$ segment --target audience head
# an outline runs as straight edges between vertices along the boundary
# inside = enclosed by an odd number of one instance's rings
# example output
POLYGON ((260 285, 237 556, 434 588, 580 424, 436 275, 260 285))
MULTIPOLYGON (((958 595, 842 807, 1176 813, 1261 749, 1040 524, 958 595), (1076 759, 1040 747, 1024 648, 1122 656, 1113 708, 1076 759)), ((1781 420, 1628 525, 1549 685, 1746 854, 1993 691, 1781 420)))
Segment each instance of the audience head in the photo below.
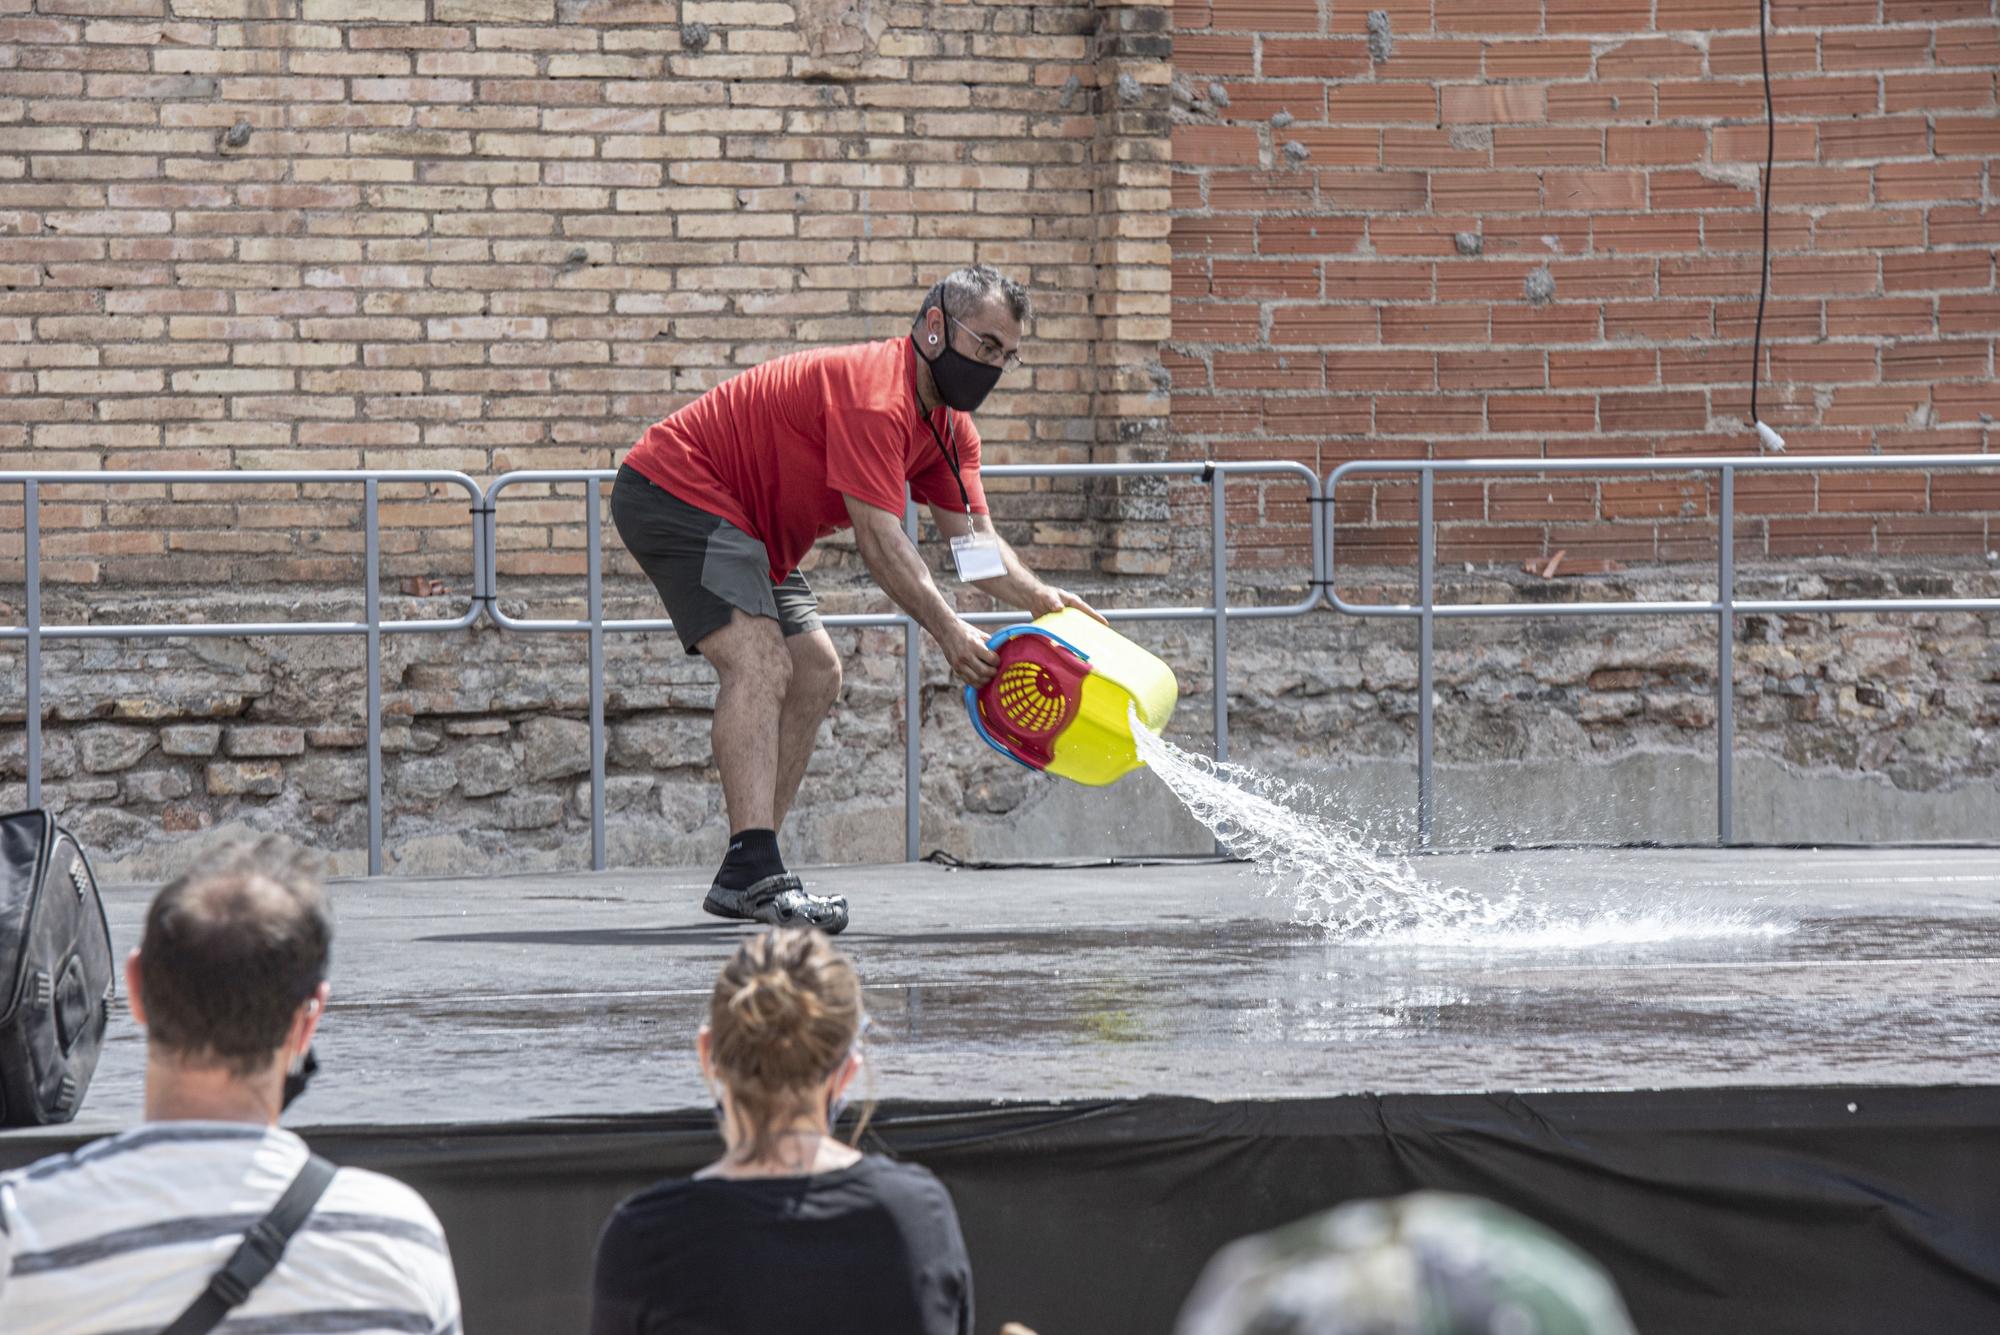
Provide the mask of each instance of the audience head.
POLYGON ((698 1042, 702 1063, 739 1138, 732 1157, 751 1161, 768 1155, 782 1131, 832 1121, 835 1107, 860 1066, 858 1043, 863 1023, 861 989, 855 967, 816 929, 784 928, 767 931, 746 941, 724 967, 711 996, 708 1021, 698 1042))
POLYGON ((332 930, 314 864, 289 841, 273 836, 254 843, 234 842, 212 849, 155 897, 146 917, 141 944, 127 960, 127 984, 134 1015, 147 1030, 150 1060, 183 1069, 221 1072, 237 1080, 280 1079, 281 1073, 303 1058, 324 1005, 332 930))
POLYGON ((1553 1233, 1502 1207, 1469 1197, 1423 1193, 1392 1200, 1357 1202, 1227 1246, 1210 1263, 1182 1311, 1177 1335, 1632 1335, 1633 1326, 1611 1281, 1594 1262, 1553 1233))

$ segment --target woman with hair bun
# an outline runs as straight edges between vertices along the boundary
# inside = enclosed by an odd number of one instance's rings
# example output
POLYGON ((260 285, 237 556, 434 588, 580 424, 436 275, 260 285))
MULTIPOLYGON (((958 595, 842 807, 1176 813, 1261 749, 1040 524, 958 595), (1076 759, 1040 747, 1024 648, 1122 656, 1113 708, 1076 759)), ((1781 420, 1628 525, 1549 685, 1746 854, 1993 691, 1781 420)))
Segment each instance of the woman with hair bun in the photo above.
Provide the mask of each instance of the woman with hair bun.
POLYGON ((689 1179, 663 1182, 626 1200, 614 1211, 598 1243, 594 1269, 592 1335, 970 1335, 973 1307, 970 1269, 954 1207, 945 1189, 927 1169, 856 1150, 834 1138, 833 1125, 862 1063, 860 1039, 864 1025, 859 980, 851 963, 817 930, 784 927, 747 940, 721 972, 696 1044, 725 1144, 724 1155, 689 1179))

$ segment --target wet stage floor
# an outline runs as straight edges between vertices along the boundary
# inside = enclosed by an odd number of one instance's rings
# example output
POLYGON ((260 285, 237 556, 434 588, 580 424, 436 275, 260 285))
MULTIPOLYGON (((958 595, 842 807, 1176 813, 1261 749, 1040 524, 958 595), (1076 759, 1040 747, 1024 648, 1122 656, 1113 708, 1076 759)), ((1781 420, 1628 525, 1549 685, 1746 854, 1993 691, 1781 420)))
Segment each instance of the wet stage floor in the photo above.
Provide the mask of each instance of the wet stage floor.
MULTIPOLYGON (((862 967, 875 1028, 869 1051, 877 1096, 895 1099, 1058 1099, 1162 1093, 1233 1099, 1350 1093, 1634 1089, 1733 1085, 2000 1083, 2000 855, 1990 850, 1533 852, 1425 857, 1418 870, 1492 900, 1514 895, 1524 907, 1499 929, 1344 942, 1291 922, 1291 896, 1245 865, 958 872, 930 865, 829 868, 809 880, 850 897, 855 924, 840 941, 862 967)), ((652 1111, 705 1105, 690 1047, 716 970, 743 930, 699 913, 707 870, 337 882, 333 1002, 319 1044, 324 1073, 287 1120, 298 1126, 470 1122, 652 1111)), ((123 1125, 139 1117, 142 1042, 122 1004, 76 1131, 123 1125)), ((151 886, 107 892, 119 953, 134 943, 151 886)))

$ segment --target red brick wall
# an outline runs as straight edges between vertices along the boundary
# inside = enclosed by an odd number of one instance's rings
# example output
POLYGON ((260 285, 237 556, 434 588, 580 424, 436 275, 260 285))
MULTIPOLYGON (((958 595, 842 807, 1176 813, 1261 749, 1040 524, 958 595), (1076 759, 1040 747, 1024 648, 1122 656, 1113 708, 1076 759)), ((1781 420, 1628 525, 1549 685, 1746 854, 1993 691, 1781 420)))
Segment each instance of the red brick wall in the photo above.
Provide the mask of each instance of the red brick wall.
MULTIPOLYGON (((1325 471, 1350 458, 1726 454, 1756 449, 1746 425, 1759 244, 1759 174, 1765 145, 1755 0, 1380 0, 1391 46, 1371 52, 1367 0, 1181 0, 1175 11, 1173 427, 1183 454, 1228 459, 1296 458, 1325 471), (1553 298, 1536 305, 1525 289, 1538 270, 1554 281, 1553 298)), ((1996 444, 2000 124, 1995 99, 2000 37, 1993 0, 1772 0, 1771 60, 1778 128, 1762 412, 1798 454, 1989 450, 1996 444)), ((1444 481, 1439 487, 1446 560, 1513 560, 1555 552, 1634 561, 1713 555, 1713 486, 1681 479, 1444 481)), ((2000 544, 2000 469, 1990 473, 1746 477, 1738 492, 1743 555, 1982 553, 2000 544)), ((1414 487, 1342 488, 1342 561, 1409 555, 1414 487)), ((1303 513, 1245 497, 1242 518, 1265 524, 1269 553, 1296 549, 1303 513)))

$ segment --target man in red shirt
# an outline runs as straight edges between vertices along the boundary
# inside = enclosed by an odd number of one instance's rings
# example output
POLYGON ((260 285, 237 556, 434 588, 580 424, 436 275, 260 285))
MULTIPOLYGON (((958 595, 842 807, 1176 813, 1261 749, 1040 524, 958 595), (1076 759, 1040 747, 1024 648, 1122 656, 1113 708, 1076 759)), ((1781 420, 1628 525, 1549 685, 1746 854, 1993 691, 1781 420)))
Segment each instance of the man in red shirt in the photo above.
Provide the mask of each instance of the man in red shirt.
POLYGON ((991 678, 997 658, 940 593, 903 527, 905 486, 951 540, 960 578, 1035 616, 1069 606, 1097 615, 1080 598, 1041 582, 994 531, 978 476, 980 439, 969 418, 1003 372, 1015 367, 1029 304, 1023 288, 984 265, 953 271, 929 290, 908 338, 800 352, 765 363, 724 382, 651 428, 628 454, 614 485, 611 513, 622 539, 656 586, 686 650, 709 659, 720 678, 711 731, 731 832, 728 850, 703 905, 718 916, 841 931, 849 918, 844 897, 811 895, 785 867, 775 836, 798 790, 823 719, 840 693, 841 665, 798 564, 817 539, 849 525, 875 583, 934 638, 959 679, 976 686, 991 678))

